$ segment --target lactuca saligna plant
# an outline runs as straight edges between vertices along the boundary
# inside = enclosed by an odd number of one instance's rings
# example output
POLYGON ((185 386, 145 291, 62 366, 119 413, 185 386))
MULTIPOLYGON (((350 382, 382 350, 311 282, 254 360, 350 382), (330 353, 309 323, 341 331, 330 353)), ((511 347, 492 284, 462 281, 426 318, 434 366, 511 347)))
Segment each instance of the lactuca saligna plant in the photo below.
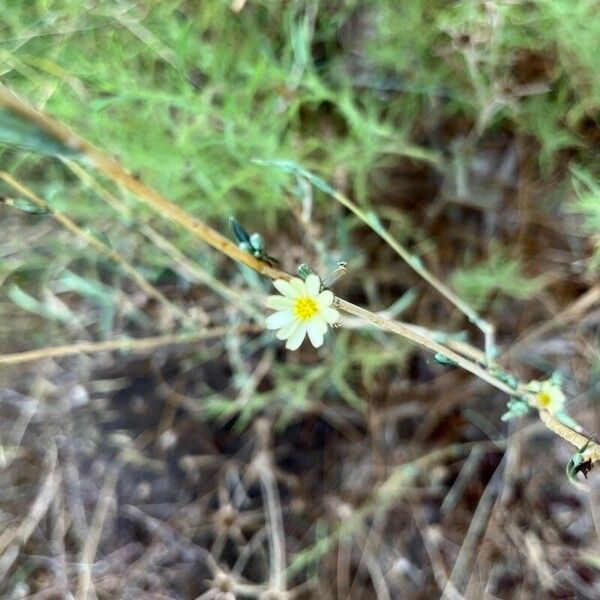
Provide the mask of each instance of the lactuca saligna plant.
MULTIPOLYGON (((104 153, 65 126, 37 110, 20 99, 4 86, 0 86, 0 143, 22 146, 48 154, 79 160, 102 173, 107 178, 129 191, 142 202, 166 218, 174 222, 228 257, 253 269, 260 274, 277 281, 289 282, 293 276, 244 249, 202 221, 192 216, 131 174, 118 161, 104 153)), ((491 327, 445 286, 433 278, 421 263, 414 260, 386 232, 375 217, 357 212, 353 203, 320 179, 289 162, 282 166, 322 188, 360 217, 397 251, 414 269, 472 320, 486 335, 485 360, 483 364, 433 339, 414 327, 388 319, 339 297, 334 297, 331 303, 336 309, 364 320, 389 332, 401 336, 443 358, 448 362, 469 372, 505 393, 512 399, 536 410, 542 423, 550 430, 578 449, 566 470, 572 478, 579 472, 587 473, 600 459, 600 446, 583 433, 582 428, 573 422, 566 424, 539 401, 539 393, 526 385, 515 383, 517 379, 491 363, 491 327)))

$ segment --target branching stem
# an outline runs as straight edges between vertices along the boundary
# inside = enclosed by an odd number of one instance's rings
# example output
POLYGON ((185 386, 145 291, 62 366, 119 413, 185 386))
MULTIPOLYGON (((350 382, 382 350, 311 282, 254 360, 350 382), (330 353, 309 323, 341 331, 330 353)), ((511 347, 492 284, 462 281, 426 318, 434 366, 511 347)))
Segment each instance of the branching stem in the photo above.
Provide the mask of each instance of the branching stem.
MULTIPOLYGON (((17 118, 24 119, 40 128, 44 134, 49 135, 70 150, 78 153, 89 163, 111 180, 130 191, 154 210, 173 221, 222 253, 272 279, 291 279, 290 275, 257 259, 199 219, 195 218, 148 186, 143 183, 125 169, 114 159, 104 154, 84 139, 74 134, 67 128, 22 101, 4 86, 0 85, 0 105, 13 112, 17 118)), ((280 161, 279 167, 307 178, 354 213, 377 233, 421 276, 468 317, 484 333, 486 340, 485 347, 488 365, 493 346, 493 328, 441 282, 432 275, 422 266, 418 257, 414 257, 388 234, 374 215, 370 217, 324 181, 292 163, 280 161)), ((485 368, 439 343, 401 324, 384 318, 341 298, 336 298, 335 303, 340 310, 364 319, 390 332, 403 337, 435 353, 440 353, 457 365, 511 396, 517 395, 526 399, 531 406, 535 406, 533 395, 521 386, 515 390, 495 377, 485 368)), ((580 450, 585 447, 581 454, 582 458, 592 464, 600 461, 600 446, 583 435, 562 423, 545 410, 538 410, 539 416, 546 427, 580 450)), ((270 162, 256 161, 264 165, 270 162)), ((5 174, 5 181, 10 181, 5 174)))

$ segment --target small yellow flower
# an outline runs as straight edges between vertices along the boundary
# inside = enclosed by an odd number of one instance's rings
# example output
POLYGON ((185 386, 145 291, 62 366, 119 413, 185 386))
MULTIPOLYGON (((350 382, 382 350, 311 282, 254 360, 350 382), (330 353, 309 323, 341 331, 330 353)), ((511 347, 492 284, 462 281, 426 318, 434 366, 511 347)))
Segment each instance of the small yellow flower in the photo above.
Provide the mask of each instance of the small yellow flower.
POLYGON ((535 394, 535 401, 538 408, 544 409, 553 414, 564 410, 566 398, 560 386, 555 382, 551 380, 546 381, 533 381, 528 384, 528 388, 535 394))
POLYGON ((323 344, 323 337, 327 330, 327 324, 331 325, 339 320, 339 314, 337 310, 331 307, 334 297, 333 293, 328 290, 320 291, 321 285, 319 277, 314 274, 309 274, 304 281, 298 278, 292 278, 289 282, 278 278, 273 282, 276 289, 280 292, 281 296, 268 296, 266 303, 268 307, 277 311, 266 319, 267 329, 278 329, 276 337, 281 340, 286 340, 286 348, 290 350, 296 350, 301 344, 307 334, 313 346, 317 348, 323 344))

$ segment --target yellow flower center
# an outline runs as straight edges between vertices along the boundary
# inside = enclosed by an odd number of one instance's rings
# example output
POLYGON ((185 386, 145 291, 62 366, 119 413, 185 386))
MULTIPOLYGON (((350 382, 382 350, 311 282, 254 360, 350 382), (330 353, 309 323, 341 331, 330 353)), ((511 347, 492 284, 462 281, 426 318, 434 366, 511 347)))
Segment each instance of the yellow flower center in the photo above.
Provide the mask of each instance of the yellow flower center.
POLYGON ((309 297, 300 297, 295 300, 294 307, 294 313, 301 321, 305 321, 310 319, 318 313, 318 308, 317 304, 315 300, 309 297))
POLYGON ((552 400, 551 395, 545 392, 539 392, 537 395, 537 400, 541 407, 546 408, 552 403, 552 400))

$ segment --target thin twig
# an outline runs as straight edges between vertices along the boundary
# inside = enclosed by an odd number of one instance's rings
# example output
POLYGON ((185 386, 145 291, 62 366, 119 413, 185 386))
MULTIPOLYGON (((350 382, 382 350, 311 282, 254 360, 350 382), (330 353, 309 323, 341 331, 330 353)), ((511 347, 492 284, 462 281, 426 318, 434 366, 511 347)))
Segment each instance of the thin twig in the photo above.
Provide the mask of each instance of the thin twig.
POLYGON ((600 445, 584 435, 568 427, 562 423, 546 410, 539 410, 540 419, 545 426, 563 439, 571 444, 579 450, 586 448, 581 453, 583 462, 589 461, 593 464, 600 461, 600 445))
POLYGON ((491 479, 488 483, 477 506, 454 566, 442 595, 442 599, 447 600, 454 597, 456 591, 464 593, 464 589, 468 581, 468 577, 472 569, 472 565, 478 545, 481 541, 486 526, 495 500, 498 494, 499 484, 503 470, 503 460, 495 471, 491 479))
POLYGON ((164 346, 178 344, 190 344, 200 340, 216 338, 236 334, 256 332, 263 330, 259 325, 243 325, 216 327, 204 330, 194 334, 174 334, 134 339, 128 338, 95 342, 77 342, 61 346, 50 347, 10 354, 0 355, 0 365, 14 365, 49 358, 55 358, 85 353, 107 352, 116 350, 141 352, 164 346))
POLYGON ((270 588, 275 592, 282 594, 286 592, 286 564, 285 537, 280 497, 273 469, 270 444, 271 426, 266 419, 259 419, 256 423, 255 428, 257 432, 257 451, 252 463, 252 467, 255 471, 260 481, 263 495, 263 502, 268 521, 269 544, 270 554, 270 588))
MULTIPOLYGON (((336 297, 334 301, 335 305, 342 310, 371 322, 386 330, 401 336, 435 353, 440 353, 463 369, 468 371, 500 390, 511 396, 518 395, 526 399, 532 408, 536 406, 534 395, 521 385, 515 390, 483 368, 457 353, 437 342, 420 334, 403 324, 389 320, 340 298, 336 297)), ((600 461, 600 446, 582 434, 563 424, 546 410, 538 409, 539 416, 546 427, 574 446, 579 450, 588 445, 582 455, 584 461, 590 460, 592 464, 600 461)))
POLYGON ((55 495, 59 489, 62 475, 57 467, 57 454, 56 447, 52 446, 45 458, 44 469, 47 473, 40 486, 38 494, 30 508, 29 512, 24 520, 18 527, 7 529, 0 535, 0 581, 2 581, 18 556, 21 548, 25 545, 47 512, 55 495))
POLYGON ((40 208, 47 210, 54 219, 73 234, 82 239, 100 253, 116 263, 150 296, 156 299, 178 318, 185 323, 192 323, 190 317, 178 307, 174 305, 157 289, 151 284, 130 264, 116 251, 93 235, 81 228, 68 217, 56 210, 21 182, 17 180, 4 171, 0 171, 0 179, 25 196, 40 208))
POLYGON ((466 358, 443 345, 421 334, 404 324, 386 319, 374 313, 336 296, 334 303, 339 309, 376 324, 381 328, 401 336, 436 353, 440 353, 462 368, 468 371, 502 391, 510 395, 516 393, 508 385, 497 379, 486 370, 466 358))
POLYGON ((424 547, 428 555, 431 566, 434 579, 438 588, 446 594, 447 600, 465 600, 464 595, 463 597, 449 581, 446 571, 442 554, 439 549, 436 541, 436 537, 431 528, 426 521, 422 507, 411 506, 413 518, 421 536, 424 547))
MULTIPOLYGON (((193 281, 197 281, 206 285, 216 293, 248 315, 258 320, 263 320, 262 313, 241 298, 240 295, 207 271, 196 262, 190 259, 171 242, 149 225, 144 223, 136 224, 141 233, 168 256, 172 259, 173 269, 179 272, 185 277, 193 281)), ((134 220, 131 211, 122 200, 118 199, 75 162, 65 158, 61 158, 64 164, 82 181, 89 187, 105 202, 126 220, 134 220)))
POLYGON ((255 258, 205 223, 195 218, 148 186, 143 183, 119 164, 115 159, 103 153, 86 140, 71 131, 66 127, 21 100, 5 86, 0 85, 0 105, 38 126, 47 134, 59 141, 67 148, 80 154, 92 165, 106 176, 131 192, 160 214, 170 219, 222 253, 268 277, 289 279, 289 275, 255 258))
MULTIPOLYGON (((59 141, 68 149, 78 152, 107 177, 127 189, 159 213, 175 222, 227 256, 272 279, 290 279, 290 275, 255 258, 203 222, 193 217, 151 188, 145 185, 122 167, 117 161, 101 152, 88 142, 65 127, 22 101, 4 86, 0 85, 0 105, 41 128, 44 132, 59 141)), ((337 192, 324 181, 294 164, 287 163, 281 167, 306 178, 354 212, 392 247, 419 274, 466 315, 486 336, 486 356, 490 359, 493 332, 493 328, 450 290, 424 269, 417 257, 413 257, 383 229, 375 218, 371 219, 346 198, 337 192)), ((511 396, 518 394, 535 406, 533 395, 521 387, 517 391, 496 378, 482 367, 442 345, 392 321, 386 319, 337 297, 336 304, 341 310, 366 319, 389 331, 406 338, 434 352, 439 352, 466 370, 511 396)), ((592 463, 600 461, 600 446, 562 423, 545 411, 539 410, 540 419, 550 429, 580 450, 586 445, 586 450, 580 454, 583 459, 592 463)), ((264 161, 255 161, 261 164, 271 164, 264 161)))
POLYGON ((79 563, 79 572, 76 597, 76 600, 87 600, 90 587, 92 583, 91 573, 102 531, 109 510, 114 501, 114 493, 123 463, 119 462, 117 464, 110 467, 105 477, 99 496, 82 552, 79 563))
POLYGON ((529 345, 536 339, 571 320, 579 318, 587 311, 596 305, 600 303, 600 283, 589 289, 576 300, 550 319, 526 333, 513 344, 502 354, 502 358, 517 354, 519 350, 521 350, 529 345))
POLYGON ((481 317, 478 313, 459 297, 447 286, 426 269, 420 258, 412 254, 401 244, 385 230, 374 214, 369 215, 361 209, 348 198, 331 186, 324 180, 296 164, 288 161, 268 161, 256 160, 257 164, 280 166, 284 170, 293 172, 307 180, 341 204, 353 213, 389 245, 415 272, 466 316, 484 335, 485 343, 485 353, 488 364, 491 364, 494 350, 494 328, 492 324, 481 317))

